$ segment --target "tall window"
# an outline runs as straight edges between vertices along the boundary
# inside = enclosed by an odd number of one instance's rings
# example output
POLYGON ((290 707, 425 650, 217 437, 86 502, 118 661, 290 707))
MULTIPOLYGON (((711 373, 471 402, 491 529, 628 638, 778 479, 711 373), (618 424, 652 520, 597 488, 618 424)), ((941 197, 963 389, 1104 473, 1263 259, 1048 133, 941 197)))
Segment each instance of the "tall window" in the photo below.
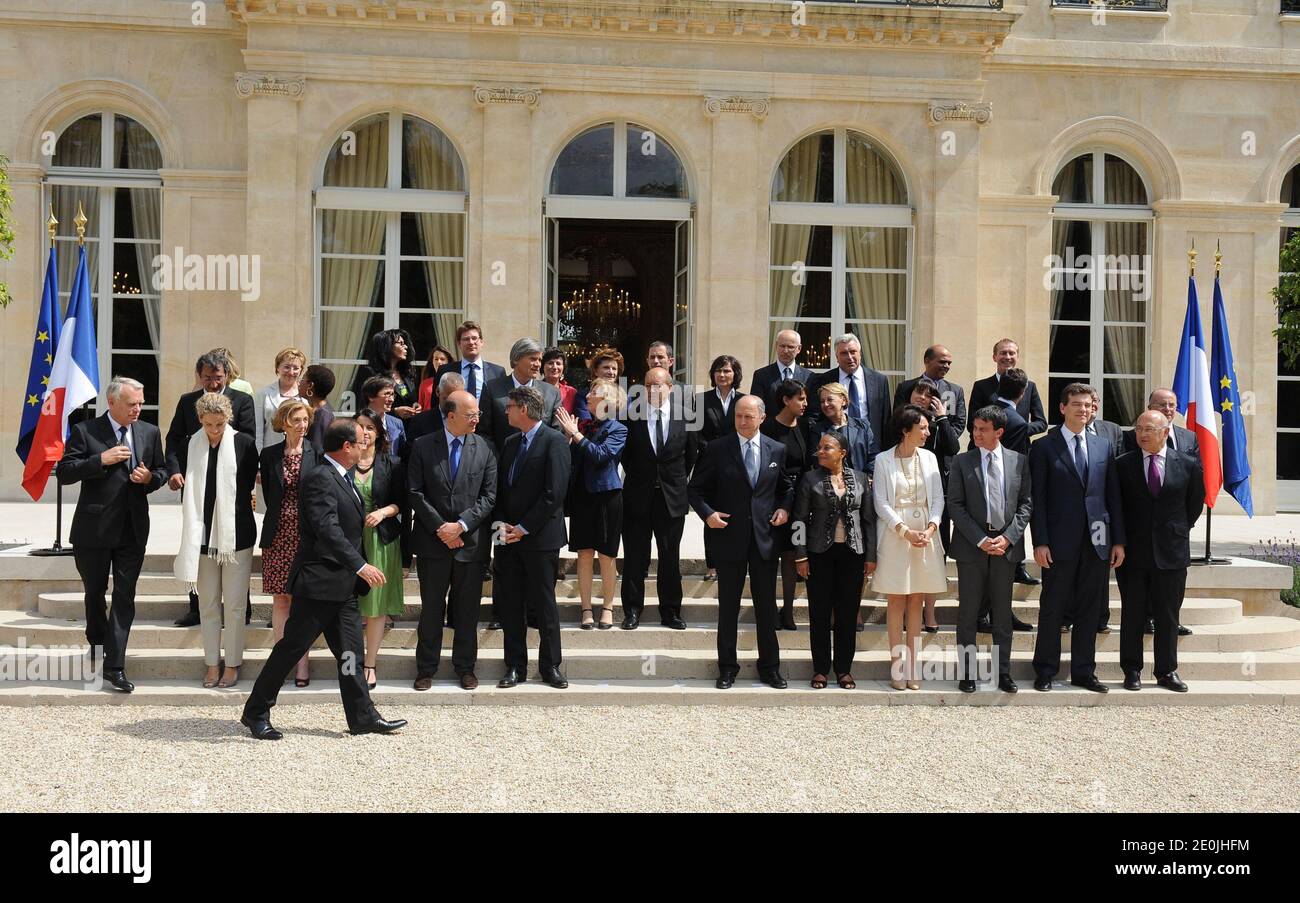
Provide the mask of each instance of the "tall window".
POLYGON ((799 362, 812 369, 825 369, 835 364, 832 343, 834 336, 850 331, 860 338, 865 364, 886 374, 893 387, 908 373, 910 286, 913 232, 912 215, 903 178, 891 158, 864 135, 844 129, 833 129, 806 136, 793 147, 779 165, 772 184, 771 205, 769 348, 780 330, 793 328, 800 333, 803 347, 799 362))
POLYGON ((1052 189, 1059 199, 1053 212, 1049 378, 1049 421, 1062 422, 1056 399, 1064 385, 1076 381, 1090 382, 1101 393, 1103 418, 1128 428, 1144 408, 1148 377, 1149 315, 1152 296, 1150 254, 1153 214, 1144 180, 1128 162, 1113 154, 1097 151, 1077 155, 1058 172, 1052 189))
POLYGON ((357 366, 365 362, 374 333, 398 327, 410 332, 421 365, 435 343, 454 350, 456 326, 464 319, 465 275, 466 188, 462 161, 449 139, 436 127, 415 117, 385 112, 358 121, 338 137, 328 156, 315 197, 318 234, 317 307, 314 359, 333 368, 338 381, 330 402, 338 410, 354 410, 356 402, 350 391, 357 366))
MULTIPOLYGON (((1277 361, 1278 384, 1277 389, 1277 443, 1276 447, 1279 506, 1289 510, 1300 510, 1300 363, 1288 368, 1280 352, 1277 361)), ((1283 245, 1300 232, 1300 164, 1296 164, 1284 178, 1280 200, 1289 206, 1283 215, 1281 241, 1283 245)))
MULTIPOLYGON (((159 402, 160 296, 152 287, 153 260, 160 252, 161 152, 155 139, 144 126, 129 117, 111 112, 99 112, 80 118, 64 129, 58 137, 46 180, 46 212, 51 204, 59 224, 54 242, 58 260, 61 303, 66 310, 78 259, 75 219, 80 204, 86 215, 85 247, 95 314, 99 368, 103 385, 115 374, 138 379, 145 387, 144 420, 157 424, 159 402)), ((95 403, 102 410, 103 396, 95 403)))

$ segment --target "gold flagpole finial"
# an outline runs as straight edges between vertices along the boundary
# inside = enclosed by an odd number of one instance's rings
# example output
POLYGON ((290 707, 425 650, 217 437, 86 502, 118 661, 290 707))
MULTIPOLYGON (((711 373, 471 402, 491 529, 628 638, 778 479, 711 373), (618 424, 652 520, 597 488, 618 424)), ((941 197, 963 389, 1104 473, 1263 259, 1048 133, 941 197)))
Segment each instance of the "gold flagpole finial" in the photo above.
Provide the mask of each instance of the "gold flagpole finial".
POLYGON ((77 214, 74 220, 79 245, 84 245, 85 226, 88 220, 84 212, 81 202, 79 201, 77 214))
POLYGON ((1215 268, 1216 279, 1219 275, 1221 270, 1222 253, 1221 252, 1221 242, 1216 239, 1215 268))
POLYGON ((1188 252, 1189 267, 1190 275, 1193 276, 1195 275, 1197 253, 1195 247, 1195 241, 1193 237, 1191 244, 1191 248, 1188 252))
POLYGON ((53 207, 51 203, 49 217, 47 223, 47 227, 51 243, 53 243, 59 223, 54 214, 53 207))

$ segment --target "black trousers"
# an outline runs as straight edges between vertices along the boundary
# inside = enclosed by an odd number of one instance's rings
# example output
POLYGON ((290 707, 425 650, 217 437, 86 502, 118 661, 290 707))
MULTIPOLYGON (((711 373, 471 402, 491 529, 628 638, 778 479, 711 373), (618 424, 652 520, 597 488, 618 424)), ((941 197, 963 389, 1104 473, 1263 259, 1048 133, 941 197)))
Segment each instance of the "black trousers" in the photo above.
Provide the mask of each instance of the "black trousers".
POLYGON ((340 693, 348 726, 354 730, 367 726, 379 719, 362 672, 364 645, 362 622, 356 597, 341 602, 309 599, 295 594, 282 639, 276 643, 254 684, 243 711, 245 716, 254 719, 268 718, 285 678, 322 633, 336 660, 340 693))
POLYGON ((825 553, 809 553, 808 593, 810 628, 810 643, 814 673, 828 675, 834 672, 837 676, 850 673, 856 650, 856 621, 861 602, 864 574, 865 554, 855 553, 846 543, 840 542, 832 545, 825 553))
POLYGON ((651 559, 651 539, 653 535, 658 554, 656 573, 660 622, 680 616, 683 593, 680 565, 680 547, 686 516, 673 517, 669 514, 661 490, 655 489, 652 495, 649 511, 634 511, 625 505, 623 526, 624 560, 620 595, 624 613, 642 614, 645 598, 645 583, 651 559))
POLYGON ((1143 637, 1146 617, 1154 619, 1154 673, 1158 678, 1177 670, 1177 647, 1179 614, 1185 591, 1187 572, 1186 568, 1170 570, 1137 567, 1125 563, 1115 571, 1121 595, 1120 661, 1123 672, 1142 672, 1144 665, 1143 637))
POLYGON ((145 545, 136 543, 134 533, 128 522, 124 544, 110 549, 74 547, 75 565, 83 582, 87 640, 90 646, 103 646, 103 669, 107 671, 122 670, 130 631, 134 619, 136 586, 145 555, 145 545), (112 577, 112 611, 106 611, 106 596, 110 573, 112 577))
POLYGON ((417 631, 416 662, 417 676, 432 676, 437 672, 441 658, 444 615, 449 602, 453 612, 454 632, 452 662, 456 675, 474 671, 477 655, 477 625, 482 596, 482 561, 461 562, 449 557, 432 557, 420 555, 416 560, 422 605, 417 631))
POLYGON ((747 571, 749 576, 757 631, 758 655, 758 670, 761 675, 777 671, 780 663, 777 634, 778 614, 775 595, 779 558, 763 559, 751 540, 748 560, 739 562, 716 561, 719 590, 719 618, 717 644, 720 674, 735 677, 739 671, 737 648, 738 621, 742 595, 747 571))
POLYGON ((975 679, 976 663, 977 621, 981 615, 984 601, 989 600, 992 622, 992 637, 996 652, 999 677, 1010 677, 1012 641, 1012 589, 1017 562, 1010 561, 1006 556, 981 554, 973 561, 957 561, 959 600, 957 633, 959 672, 961 678, 975 679))
POLYGON ((494 599, 503 630, 505 668, 517 670, 523 676, 527 671, 527 617, 530 612, 536 617, 539 631, 538 665, 543 671, 560 666, 562 659, 559 618, 555 595, 559 555, 558 550, 540 550, 519 549, 518 544, 496 545, 496 562, 494 576, 494 599))
POLYGON ((1087 678, 1095 675, 1095 655, 1096 631, 1087 627, 1097 623, 1097 608, 1108 581, 1109 563, 1096 554, 1086 530, 1082 536, 1077 557, 1070 559, 1054 557, 1051 567, 1044 570, 1039 619, 1033 661, 1035 672, 1042 678, 1054 678, 1060 669, 1061 645, 1061 625, 1068 613, 1072 613, 1075 626, 1071 633, 1071 678, 1087 678))

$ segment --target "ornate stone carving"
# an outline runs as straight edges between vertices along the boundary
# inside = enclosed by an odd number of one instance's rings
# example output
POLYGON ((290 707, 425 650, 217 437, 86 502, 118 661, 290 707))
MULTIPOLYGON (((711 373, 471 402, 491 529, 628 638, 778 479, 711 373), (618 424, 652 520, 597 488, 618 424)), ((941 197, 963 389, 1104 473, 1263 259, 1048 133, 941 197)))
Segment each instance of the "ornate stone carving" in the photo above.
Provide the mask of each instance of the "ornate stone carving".
POLYGON ((474 86, 474 98, 478 106, 484 107, 490 104, 523 104, 531 110, 539 108, 541 89, 534 87, 494 86, 474 86))
POLYGON ((756 119, 761 120, 765 118, 770 106, 770 98, 766 96, 731 94, 708 94, 705 98, 705 113, 708 118, 715 118, 723 113, 748 113, 756 119))
POLYGON ((241 72, 236 76, 236 91, 239 97, 246 99, 254 97, 282 97, 297 101, 302 99, 305 91, 305 77, 301 76, 286 78, 281 78, 276 76, 241 72))
POLYGON ((968 103, 963 101, 936 101, 930 103, 927 114, 927 121, 932 125, 947 121, 969 120, 981 125, 988 123, 991 119, 991 102, 968 103))

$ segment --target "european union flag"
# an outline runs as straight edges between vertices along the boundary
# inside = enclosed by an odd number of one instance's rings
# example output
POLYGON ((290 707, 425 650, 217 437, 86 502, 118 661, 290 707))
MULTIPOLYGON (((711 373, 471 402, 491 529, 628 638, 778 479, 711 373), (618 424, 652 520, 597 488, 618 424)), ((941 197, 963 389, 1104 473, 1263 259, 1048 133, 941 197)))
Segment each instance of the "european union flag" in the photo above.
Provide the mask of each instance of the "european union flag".
POLYGON ((25 465, 30 451, 36 426, 50 379, 61 323, 59 300, 56 253, 52 243, 47 266, 40 310, 37 322, 26 390, 24 394, 19 436, 16 452, 25 465))
POLYGON ((1241 409, 1239 391, 1223 299, 1217 274, 1214 289, 1211 375, 1212 389, 1222 425, 1221 447, 1223 462, 1222 473, 1224 488, 1238 501, 1249 516, 1253 516, 1253 502, 1250 484, 1250 467, 1247 450, 1247 434, 1241 409))

